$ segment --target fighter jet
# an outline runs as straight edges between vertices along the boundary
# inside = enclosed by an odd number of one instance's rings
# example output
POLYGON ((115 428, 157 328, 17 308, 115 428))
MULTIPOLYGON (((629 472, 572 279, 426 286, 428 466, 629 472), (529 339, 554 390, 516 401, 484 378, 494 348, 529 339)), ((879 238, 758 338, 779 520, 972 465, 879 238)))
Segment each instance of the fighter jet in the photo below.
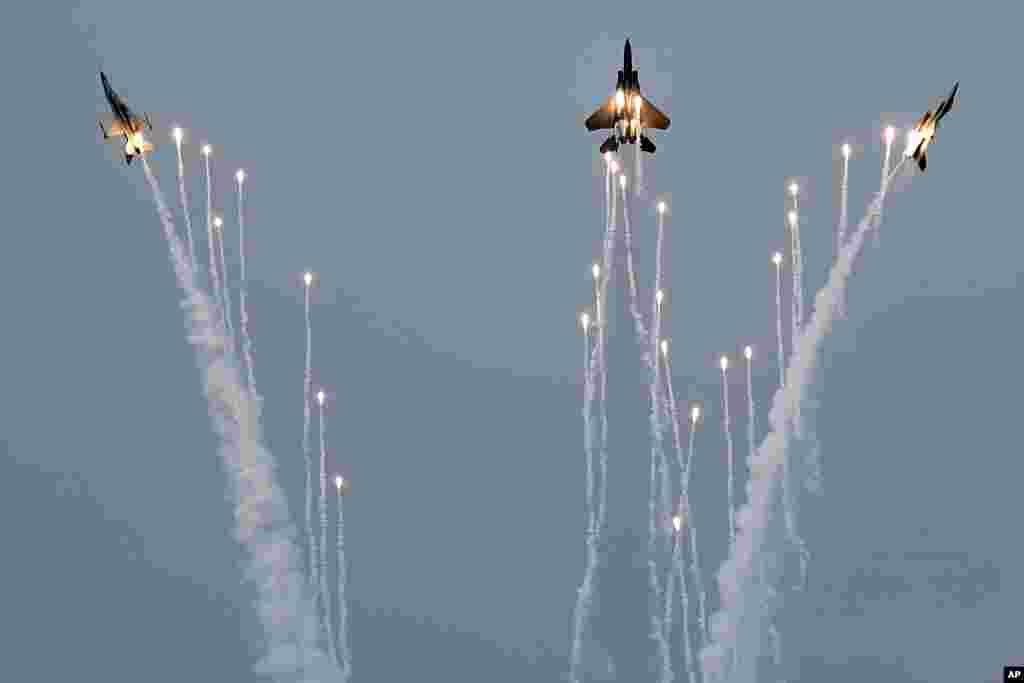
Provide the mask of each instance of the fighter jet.
POLYGON ((638 140, 643 151, 653 154, 657 146, 643 133, 644 129, 668 130, 671 120, 641 94, 638 79, 638 72, 633 69, 630 41, 627 39, 625 44, 623 69, 619 71, 615 92, 612 97, 586 120, 585 125, 588 131, 611 129, 613 133, 600 147, 600 153, 616 152, 620 144, 636 144, 638 140))
POLYGON ((934 141, 937 128, 941 120, 952 108, 959 84, 957 81, 948 96, 933 110, 926 111, 911 132, 906 151, 906 156, 911 157, 918 163, 919 168, 922 172, 926 171, 927 165, 926 151, 930 143, 934 141))
POLYGON ((122 136, 125 143, 125 163, 129 165, 134 157, 149 152, 154 148, 153 144, 144 138, 144 131, 147 127, 151 132, 153 128, 148 115, 141 117, 134 113, 130 108, 112 88, 105 74, 100 72, 104 93, 112 113, 105 128, 103 120, 99 120, 99 126, 105 141, 122 136))

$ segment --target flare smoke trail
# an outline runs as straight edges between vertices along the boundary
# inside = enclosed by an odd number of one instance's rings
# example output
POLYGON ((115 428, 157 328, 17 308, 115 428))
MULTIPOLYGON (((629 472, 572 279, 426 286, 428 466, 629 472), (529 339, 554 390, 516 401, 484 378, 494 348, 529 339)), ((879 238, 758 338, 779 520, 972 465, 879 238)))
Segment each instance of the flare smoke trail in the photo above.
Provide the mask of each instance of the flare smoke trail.
MULTIPOLYGON (((840 214, 834 258, 838 256, 838 252, 841 248, 845 240, 845 237, 848 226, 848 178, 849 156, 849 147, 844 144, 843 151, 843 168, 841 184, 840 214)), ((845 301, 841 299, 837 303, 837 315, 840 317, 845 317, 845 301)))
POLYGON ((724 356, 722 360, 723 414, 723 429, 726 437, 728 470, 728 488, 727 497, 729 513, 729 541, 730 547, 736 543, 736 513, 734 503, 734 453, 729 406, 729 387, 727 375, 727 361, 724 356))
MULTIPOLYGON (((690 469, 693 461, 685 462, 684 457, 678 415, 672 384, 671 369, 667 354, 663 354, 664 360, 670 419, 672 425, 673 437, 680 478, 680 504, 678 513, 682 518, 683 525, 676 535, 672 559, 672 569, 679 580, 681 595, 681 608, 684 652, 689 682, 696 683, 695 672, 695 659, 691 639, 689 623, 689 600, 688 587, 686 583, 681 531, 687 527, 693 527, 689 511, 688 489, 690 469)), ((668 605, 671 597, 666 596, 666 634, 671 635, 671 613, 668 605)), ((695 545, 691 550, 691 554, 695 557, 696 551, 695 545)), ((690 453, 692 457, 692 436, 690 453)), ((701 642, 705 639, 702 635, 701 642)))
POLYGON ((231 306, 231 299, 229 285, 229 278, 226 263, 224 227, 223 221, 218 219, 221 227, 215 231, 215 238, 217 242, 217 250, 219 251, 220 269, 222 292, 221 296, 224 308, 223 314, 229 343, 229 348, 234 349, 235 341, 235 335, 233 327, 233 316, 231 306))
MULTIPOLYGON (((890 176, 891 154, 892 147, 895 131, 893 127, 887 127, 885 131, 885 147, 881 177, 881 187, 885 186, 890 176)), ((874 242, 876 246, 880 243, 880 229, 874 230, 874 242)), ((881 208, 879 214, 879 218, 881 213, 881 208)), ((879 220, 879 229, 881 224, 879 220)))
POLYGON ((252 342, 248 330, 248 317, 246 301, 247 295, 246 256, 245 227, 243 205, 243 191, 244 175, 239 171, 237 188, 239 235, 240 282, 239 286, 240 308, 240 324, 243 341, 243 356, 247 371, 248 388, 255 399, 257 395, 254 373, 254 365, 251 348, 252 342))
POLYGON ((696 418, 689 419, 690 426, 687 457, 684 465, 677 407, 672 381, 672 374, 670 360, 666 354, 665 363, 666 386, 669 397, 674 439, 681 476, 680 496, 686 507, 686 521, 689 530, 691 565, 691 571, 698 596, 698 611, 697 615, 700 637, 699 642, 706 646, 708 635, 706 612, 706 596, 700 572, 698 549, 696 535, 696 525, 693 518, 689 495, 689 484, 692 479, 692 471, 695 464, 695 444, 696 418))
POLYGON ((781 389, 785 382, 785 367, 784 360, 785 356, 784 345, 784 339, 782 329, 781 262, 781 254, 776 253, 773 259, 776 267, 776 323, 778 354, 779 376, 779 385, 781 389))
POLYGON ((653 372, 654 364, 648 348, 649 339, 639 307, 639 300, 633 258, 632 237, 629 216, 629 205, 625 177, 620 175, 621 183, 622 203, 624 226, 624 238, 626 250, 627 269, 630 303, 630 311, 634 321, 636 335, 641 348, 642 360, 649 372, 653 372))
MULTIPOLYGON (((689 613, 690 612, 688 590, 685 578, 682 535, 685 531, 685 526, 682 526, 676 537, 673 548, 672 569, 669 574, 668 583, 669 588, 666 592, 665 612, 666 634, 670 637, 672 629, 672 596, 673 574, 678 581, 680 586, 682 632, 684 652, 684 658, 689 683, 696 683, 695 658, 690 636, 689 613)), ((684 518, 682 524, 685 525, 689 522, 684 518)))
POLYGON ((583 580, 578 590, 573 615, 573 637, 570 655, 569 683, 580 683, 580 671, 583 655, 583 636, 591 610, 598 559, 598 539, 603 530, 606 516, 607 442, 608 429, 606 401, 607 395, 606 350, 607 305, 601 306, 607 299, 607 284, 611 273, 614 227, 611 182, 611 169, 609 164, 606 174, 606 218, 603 248, 602 270, 595 284, 597 290, 596 295, 597 338, 593 350, 589 355, 585 369, 583 418, 585 427, 585 448, 587 452, 587 494, 590 511, 586 536, 586 560, 583 580), (601 393, 600 482, 596 512, 593 500, 593 446, 590 418, 596 391, 596 378, 601 380, 601 393))
POLYGON ((641 152, 641 146, 639 140, 643 133, 641 129, 638 138, 638 142, 634 145, 635 149, 635 171, 636 177, 635 190, 635 194, 638 198, 641 197, 643 189, 643 156, 641 152))
POLYGON ((326 683, 337 680, 338 671, 315 645, 316 624, 311 601, 305 592, 285 496, 274 479, 275 460, 262 443, 258 419, 232 360, 225 352, 226 341, 206 295, 197 285, 183 245, 175 233, 173 218, 146 157, 142 156, 142 164, 164 232, 178 284, 184 292, 188 341, 195 349, 214 428, 221 442, 220 455, 229 474, 236 521, 235 537, 249 553, 250 564, 244 575, 258 588, 257 606, 267 642, 267 655, 255 666, 258 673, 269 674, 282 683, 294 681, 302 674, 304 681, 326 683))
POLYGON ((318 397, 318 401, 320 457, 320 491, 319 506, 321 530, 320 543, 320 583, 319 588, 324 616, 324 625, 328 642, 335 665, 339 664, 336 642, 333 632, 333 626, 332 603, 328 586, 328 548, 327 544, 328 528, 328 502, 326 464, 327 453, 325 436, 326 432, 325 415, 323 400, 318 397))
POLYGON ((659 610, 662 600, 662 590, 658 574, 656 561, 658 483, 658 472, 663 455, 660 443, 661 433, 658 416, 659 410, 655 381, 657 364, 649 346, 649 336, 645 328, 639 305, 634 265, 627 189, 624 176, 622 176, 621 188, 630 306, 643 363, 648 371, 651 396, 651 452, 650 471, 648 549, 649 584, 653 599, 650 610, 651 624, 651 637, 657 645, 662 661, 662 681, 671 681, 671 656, 659 610))
POLYGON ((592 362, 589 340, 589 330, 584 329, 584 345, 585 349, 584 364, 584 396, 582 412, 584 431, 585 479, 585 510, 587 521, 585 540, 593 533, 596 522, 596 514, 594 506, 594 467, 593 436, 591 420, 592 405, 594 392, 591 365, 596 362, 596 357, 592 362))
POLYGON ((748 456, 752 462, 756 451, 755 430, 755 408, 752 389, 752 353, 745 351, 745 356, 747 361, 746 368, 746 383, 748 410, 747 436, 748 440, 748 456))
POLYGON ((667 420, 668 406, 666 398, 663 396, 658 359, 658 345, 661 334, 663 304, 662 278, 664 227, 664 214, 667 206, 659 201, 657 206, 658 222, 656 245, 656 256, 655 279, 652 316, 652 328, 649 351, 653 366, 651 428, 657 435, 659 458, 659 476, 661 480, 661 514, 666 524, 670 523, 672 515, 671 488, 668 459, 664 452, 663 435, 667 420))
POLYGON ((211 174, 210 165, 210 154, 204 150, 206 178, 206 188, 207 200, 206 204, 207 214, 209 272, 211 288, 217 306, 223 318, 223 303, 220 299, 221 289, 218 274, 216 246, 216 242, 213 223, 211 174))
POLYGON ((184 169, 181 145, 181 133, 180 129, 175 129, 178 171, 178 186, 186 230, 189 255, 190 259, 189 263, 194 272, 196 268, 196 260, 193 233, 184 176, 184 169))
POLYGON ((802 400, 807 387, 814 378, 820 346, 830 332, 835 312, 836 293, 845 289, 854 262, 861 251, 866 234, 880 214, 889 183, 902 166, 901 162, 890 174, 870 204, 866 213, 831 269, 828 283, 818 292, 812 317, 795 345, 786 384, 776 393, 770 415, 771 430, 762 443, 752 467, 756 472, 748 484, 749 500, 738 513, 739 531, 736 544, 718 572, 722 608, 713 617, 714 641, 700 653, 707 683, 727 680, 731 683, 742 683, 755 680, 755 673, 751 668, 760 645, 759 630, 764 618, 758 594, 756 565, 764 543, 766 530, 771 521, 773 494, 791 435, 792 408, 802 400), (733 651, 742 651, 744 668, 727 677, 724 665, 729 662, 733 651))
MULTIPOLYGON (((773 619, 767 617, 768 640, 775 672, 782 672, 782 652, 781 637, 773 619)), ((778 594, 771 586, 768 580, 763 555, 760 565, 762 587, 764 595, 762 606, 765 614, 771 614, 774 602, 778 594)), ((779 683, 785 683, 784 679, 779 683)))
POLYGON ((792 238, 793 282, 793 302, 792 306, 793 314, 792 326, 794 339, 798 336, 804 322, 804 308, 802 278, 802 247, 800 235, 800 220, 798 196, 794 192, 793 197, 793 208, 790 223, 792 238))
POLYGON ((846 233, 848 226, 848 178, 849 158, 848 154, 844 153, 843 170, 841 184, 840 209, 840 214, 836 248, 836 257, 844 242, 846 233))
POLYGON ((580 683, 579 670, 582 663, 582 653, 583 635, 591 610, 598 559, 597 545, 600 529, 593 502, 593 454, 592 431, 590 427, 590 415, 596 388, 593 378, 598 369, 600 361, 599 349, 596 344, 593 353, 588 352, 585 370, 583 411, 585 428, 585 448, 587 452, 587 479, 588 519, 585 537, 586 555, 584 577, 578 592, 573 619, 573 639, 570 664, 569 683, 580 683))
POLYGON ((307 273, 306 279, 304 304, 306 340, 305 353, 305 362, 303 380, 304 412, 302 446, 306 467, 305 494, 306 529, 309 560, 310 585, 316 590, 319 585, 319 576, 316 541, 313 529, 313 486, 312 482, 313 472, 313 458, 310 446, 310 433, 311 413, 310 408, 312 379, 311 374, 311 330, 310 307, 310 292, 311 280, 307 273))
POLYGON ((337 543, 337 557, 339 577, 338 582, 339 623, 337 643, 342 671, 342 683, 347 683, 352 674, 352 653, 349 645, 348 626, 347 581, 347 563, 345 554, 344 533, 344 522, 343 495, 341 486, 337 486, 337 502, 338 516, 337 543))
MULTIPOLYGON (((609 199, 609 218, 603 248, 602 277, 600 287, 600 299, 604 307, 599 339, 600 349, 600 378, 601 382, 600 395, 601 446, 599 464, 599 479, 597 509, 597 532, 599 536, 604 531, 607 519, 608 432, 607 398, 608 394, 607 332, 610 307, 608 294, 609 284, 613 279, 614 249, 616 228, 617 208, 613 187, 608 195, 609 199)), ((611 175, 608 183, 611 185, 611 175)))

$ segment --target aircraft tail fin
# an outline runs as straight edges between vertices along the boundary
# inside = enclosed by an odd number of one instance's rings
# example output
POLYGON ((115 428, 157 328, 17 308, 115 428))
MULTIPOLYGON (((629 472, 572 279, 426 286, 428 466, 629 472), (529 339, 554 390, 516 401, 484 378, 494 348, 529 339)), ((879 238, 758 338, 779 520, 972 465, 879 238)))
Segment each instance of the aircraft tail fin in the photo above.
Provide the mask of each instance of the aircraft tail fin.
POLYGON ((135 155, 129 154, 125 154, 125 161, 126 165, 130 165, 134 156, 135 155))
POLYGON ((927 157, 925 152, 921 152, 918 158, 918 165, 921 172, 925 172, 927 167, 927 157))

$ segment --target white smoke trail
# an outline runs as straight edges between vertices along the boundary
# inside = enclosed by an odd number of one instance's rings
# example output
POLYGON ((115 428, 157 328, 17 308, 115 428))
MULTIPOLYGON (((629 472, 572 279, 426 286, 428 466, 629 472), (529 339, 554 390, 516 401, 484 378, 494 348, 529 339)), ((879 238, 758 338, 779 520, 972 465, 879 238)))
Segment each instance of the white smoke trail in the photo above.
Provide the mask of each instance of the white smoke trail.
MULTIPOLYGON (((769 646, 771 650, 772 660, 775 674, 782 673, 782 649, 781 636, 773 618, 767 617, 767 625, 769 646)), ((761 575, 760 579, 763 592, 762 608, 767 616, 774 612, 774 602, 778 594, 770 584, 763 555, 760 564, 761 575)))
MULTIPOLYGON (((699 409, 694 406, 694 413, 689 421, 690 427, 688 442, 688 449, 685 464, 683 460, 682 445, 677 406, 672 381, 671 363, 666 353, 664 357, 667 391, 669 398, 674 440, 681 477, 680 496, 685 506, 690 543, 691 571, 698 597, 698 612, 699 642, 703 645, 707 644, 708 632, 706 614, 706 596, 700 571, 696 531, 689 495, 689 486, 695 461, 695 439, 696 425, 699 418, 699 409)), ((682 572, 682 566, 677 570, 682 572)))
POLYGON ((641 349, 643 362, 649 372, 653 372, 654 365, 652 357, 648 348, 649 339, 639 307, 639 302, 637 285, 633 259, 632 237, 629 216, 629 207, 626 181, 625 176, 620 176, 621 193, 623 206, 624 236, 626 251, 628 282, 631 314, 634 320, 635 330, 641 349))
MULTIPOLYGON (((607 521, 608 461, 608 435, 609 427, 607 409, 608 388, 607 335, 610 310, 608 291, 609 285, 613 278, 614 252, 617 211, 616 195, 613 190, 609 194, 609 219, 604 239, 601 281, 599 290, 600 298, 604 308, 599 340, 600 348, 600 418, 601 424, 598 499, 597 503, 598 517, 597 532, 599 537, 603 532, 607 521)), ((613 181, 609 175, 609 185, 613 181)))
POLYGON ((193 233, 184 176, 184 169, 181 145, 180 129, 176 129, 175 139, 176 141, 178 172, 178 186, 186 230, 190 264, 193 271, 196 269, 196 260, 193 233))
MULTIPOLYGON (((663 520, 664 528, 668 528, 672 515, 671 485, 668 460, 663 445, 663 434, 667 421, 665 417, 668 413, 668 401, 661 390, 660 367, 658 360, 658 344, 661 336, 663 304, 662 278, 664 229, 664 216, 666 209, 664 202, 657 203, 658 223, 655 254, 656 258, 654 291, 652 317, 652 328, 650 342, 650 355, 653 364, 651 430, 657 435, 659 462, 659 475, 661 482, 661 516, 663 520)), ((669 548, 671 552, 671 538, 667 538, 669 548)))
POLYGON ((848 227, 848 181, 849 159, 848 153, 844 153, 843 170, 841 184, 840 209, 840 215, 836 248, 836 256, 843 245, 848 227))
POLYGON ((721 364, 722 377, 723 427, 724 434, 726 438, 728 469, 728 489, 727 496, 729 515, 729 541, 730 547, 736 543, 736 516, 734 502, 734 453, 729 406, 729 386, 727 374, 728 364, 727 358, 723 356, 721 364))
MULTIPOLYGON (((891 154, 895 131, 892 126, 886 128, 884 133, 885 139, 885 144, 883 162, 880 184, 880 188, 884 186, 890 176, 891 154)), ((880 229, 874 230, 874 243, 877 247, 880 243, 880 229)))
POLYGON ((650 610, 651 624, 651 637, 657 645, 662 661, 662 681, 671 680, 671 657, 661 618, 662 590, 659 579, 656 557, 656 544, 658 536, 657 512, 658 494, 658 475, 660 463, 664 456, 660 445, 661 435, 657 389, 655 382, 657 364, 649 346, 650 339, 645 327, 639 305, 633 255, 626 176, 620 176, 629 294, 631 312, 643 362, 649 374, 651 401, 651 448, 649 502, 648 555, 649 585, 653 599, 650 610))
POLYGON ((306 272, 305 277, 304 307, 306 340, 303 385, 304 402, 302 448, 306 466, 305 495, 307 546, 308 545, 310 584, 315 592, 319 585, 318 553, 313 528, 313 459, 310 443, 310 428, 311 418, 310 403, 312 399, 311 390, 311 330, 310 307, 310 288, 312 281, 312 275, 306 272))
POLYGON ((784 340, 782 328, 781 263, 782 261, 781 254, 777 253, 773 255, 773 261, 776 267, 776 323, 778 354, 779 378, 779 387, 783 386, 785 382, 785 365, 784 360, 785 356, 784 345, 784 340))
POLYGON ((789 224, 791 233, 791 244, 792 250, 791 255, 793 267, 792 277, 793 287, 793 298, 791 303, 792 317, 792 336, 794 340, 799 336, 803 321, 802 261, 802 250, 800 238, 800 222, 797 196, 794 192, 793 199, 794 207, 788 215, 789 224))
POLYGON ((352 655, 349 643, 348 628, 347 579, 347 562, 345 554, 344 533, 344 511, 342 486, 338 485, 337 490, 338 527, 337 532, 337 557, 339 577, 338 582, 339 626, 337 638, 337 642, 342 670, 342 683, 347 683, 352 674, 352 655))
MULTIPOLYGON (((848 188, 849 146, 844 144, 843 149, 843 168, 841 184, 840 214, 836 245, 836 258, 845 240, 846 232, 848 228, 848 188)), ((841 318, 845 317, 845 301, 841 298, 837 303, 837 315, 841 318)))
POLYGON ((584 396, 582 412, 584 431, 585 479, 585 511, 587 520, 586 537, 593 533, 596 522, 596 511, 594 507, 594 467, 593 434, 591 417, 594 392, 591 366, 596 360, 592 360, 589 339, 589 330, 584 324, 584 396))
MULTIPOLYGON (((689 683, 696 683, 696 666, 694 649, 692 645, 689 620, 690 611, 688 589, 685 577, 685 569, 683 553, 683 541, 681 534, 686 532, 685 526, 681 526, 680 531, 676 533, 672 562, 673 568, 669 580, 670 589, 666 592, 666 634, 671 635, 672 626, 670 601, 671 597, 672 574, 674 574, 680 585, 680 607, 682 626, 682 633, 684 652, 684 659, 689 683)), ((681 525, 688 525, 688 520, 684 518, 681 525)))
POLYGON ((701 658, 707 682, 727 680, 731 683, 755 681, 755 672, 749 668, 756 659, 760 629, 764 616, 759 599, 748 599, 748 593, 755 597, 758 591, 755 566, 765 541, 765 532, 771 520, 773 494, 779 472, 786 458, 794 406, 803 400, 806 389, 814 378, 820 346, 831 330, 835 310, 836 292, 845 289, 855 260, 861 250, 867 230, 872 228, 880 213, 889 182, 902 167, 901 162, 890 174, 869 206, 866 215, 840 253, 830 272, 829 281, 816 296, 813 316, 795 345, 786 383, 776 394, 769 417, 772 429, 759 448, 748 489, 749 502, 737 514, 739 529, 736 543, 718 573, 722 607, 713 617, 713 642, 701 652, 701 658), (735 651, 742 651, 745 668, 726 678, 724 667, 735 651))
POLYGON ((210 159, 209 146, 204 148, 206 179, 206 190, 207 200, 206 204, 208 241, 209 271, 211 289, 219 311, 223 314, 223 303, 221 299, 221 288, 218 275, 216 244, 213 221, 212 202, 212 193, 210 159))
POLYGON ((755 407, 752 388, 752 351, 751 347, 746 347, 745 352, 745 357, 747 361, 746 368, 746 383, 748 410, 747 437, 748 441, 748 457, 752 461, 754 457, 756 448, 755 433, 755 407))
MULTIPOLYGON (((678 512, 681 522, 675 534, 672 558, 672 569, 669 575, 670 587, 672 572, 677 576, 680 586, 681 608, 684 654, 689 682, 696 683, 695 658, 690 634, 689 617, 690 612, 688 587, 685 578, 685 569, 681 534, 692 522, 689 513, 688 487, 690 462, 685 461, 674 394, 672 388, 671 372, 667 352, 662 354, 664 359, 669 410, 680 480, 680 503, 678 512)), ((667 590, 664 622, 666 637, 670 636, 672 628, 671 613, 671 590, 667 590)))
POLYGON ((257 673, 273 675, 275 682, 296 681, 301 674, 303 681, 327 683, 337 679, 338 671, 315 645, 315 617, 310 598, 304 594, 304 586, 286 500, 274 478, 275 460, 261 442, 261 430, 249 394, 245 392, 233 361, 225 352, 226 341, 206 295, 197 285, 183 245, 175 233, 173 218, 147 160, 144 156, 142 163, 164 231, 177 281, 184 293, 188 341, 195 349, 215 430, 220 438, 220 455, 229 474, 236 521, 236 538, 248 552, 251 563, 245 573, 247 579, 257 584, 259 597, 256 603, 267 641, 267 654, 256 666, 257 673))
POLYGON ((324 625, 328 644, 335 664, 339 663, 338 655, 333 630, 332 602, 328 585, 328 552, 327 548, 328 522, 328 503, 326 461, 327 457, 326 442, 326 424, 324 406, 324 393, 318 393, 318 400, 320 463, 320 492, 319 505, 321 532, 320 541, 320 598, 324 615, 324 625))
POLYGON ((637 142, 635 144, 635 172, 636 176, 635 193, 637 197, 641 197, 643 190, 643 183, 644 179, 643 172, 643 158, 640 140, 643 134, 642 129, 641 129, 638 134, 637 142))
POLYGON ((237 187, 239 234, 239 242, 240 282, 239 286, 240 308, 240 324, 243 342, 243 358, 247 369, 248 389, 259 404, 254 374, 254 363, 252 355, 252 341, 248 331, 248 315, 246 302, 247 296, 246 251, 243 199, 244 195, 243 190, 244 176, 243 172, 239 170, 237 177, 238 182, 237 187))
POLYGON ((219 251, 221 282, 222 290, 222 300, 224 308, 224 319, 229 342, 229 346, 233 351, 235 344, 235 333, 233 327, 233 317, 231 305, 231 300, 229 284, 229 276, 226 264, 224 225, 222 220, 218 218, 215 223, 215 238, 217 242, 217 250, 219 251))
POLYGON ((595 386, 592 377, 600 361, 597 346, 588 358, 588 366, 586 370, 584 406, 585 434, 585 442, 587 450, 587 496, 590 503, 585 541, 586 553, 584 577, 578 590, 573 619, 573 639, 570 660, 569 683, 580 683, 580 668, 582 664, 583 635, 587 625, 592 607, 595 580, 598 563, 598 550, 597 545, 601 527, 596 517, 592 500, 593 490, 593 455, 592 434, 589 416, 595 393, 595 386))
POLYGON ((610 165, 606 175, 606 219, 603 249, 603 269, 597 273, 599 279, 595 280, 597 307, 597 337, 593 351, 589 355, 585 371, 583 412, 585 429, 585 448, 587 452, 587 493, 590 511, 586 536, 586 556, 584 576, 579 588, 573 614, 573 636, 570 655, 569 683, 581 683, 580 673, 583 657, 583 635, 591 613, 598 560, 598 542, 604 527, 606 517, 607 475, 607 394, 606 351, 607 307, 602 307, 602 302, 606 301, 608 280, 611 272, 614 230, 612 194, 609 190, 611 179, 610 165), (599 378, 601 385, 601 420, 599 485, 596 512, 592 497, 593 485, 593 447, 590 417, 597 388, 596 382, 599 378))

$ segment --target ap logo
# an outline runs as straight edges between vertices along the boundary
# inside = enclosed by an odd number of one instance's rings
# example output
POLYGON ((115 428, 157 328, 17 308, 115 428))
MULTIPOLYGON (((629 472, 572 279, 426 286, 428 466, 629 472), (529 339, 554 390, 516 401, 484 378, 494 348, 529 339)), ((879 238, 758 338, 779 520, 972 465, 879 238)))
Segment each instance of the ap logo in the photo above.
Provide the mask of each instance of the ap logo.
POLYGON ((1020 666, 1008 666, 1004 668, 1004 682, 1024 683, 1024 667, 1020 666))

